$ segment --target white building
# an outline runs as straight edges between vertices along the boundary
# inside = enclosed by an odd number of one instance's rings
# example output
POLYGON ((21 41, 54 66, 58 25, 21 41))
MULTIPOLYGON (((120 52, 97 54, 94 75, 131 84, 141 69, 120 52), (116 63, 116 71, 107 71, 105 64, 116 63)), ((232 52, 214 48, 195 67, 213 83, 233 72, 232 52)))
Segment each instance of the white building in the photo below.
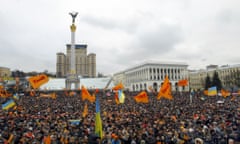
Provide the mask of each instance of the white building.
POLYGON ((220 80, 221 80, 223 88, 231 88, 235 86, 238 86, 240 82, 239 83, 240 75, 240 64, 235 64, 237 65, 224 65, 219 67, 218 65, 210 65, 205 68, 207 69, 197 70, 189 72, 189 79, 190 87, 193 89, 199 90, 204 89, 207 75, 212 79, 210 80, 212 80, 214 72, 216 71, 218 74, 220 80))
POLYGON ((113 75, 114 83, 115 85, 120 82, 124 83, 125 89, 132 91, 150 90, 148 88, 151 86, 155 91, 159 91, 160 88, 163 83, 164 80, 166 75, 167 75, 170 81, 172 87, 172 91, 177 91, 175 90, 183 91, 187 91, 189 90, 189 86, 185 87, 178 87, 178 81, 184 79, 188 79, 188 72, 187 67, 189 66, 185 63, 173 62, 175 63, 169 62, 164 62, 148 61, 120 72, 113 75))

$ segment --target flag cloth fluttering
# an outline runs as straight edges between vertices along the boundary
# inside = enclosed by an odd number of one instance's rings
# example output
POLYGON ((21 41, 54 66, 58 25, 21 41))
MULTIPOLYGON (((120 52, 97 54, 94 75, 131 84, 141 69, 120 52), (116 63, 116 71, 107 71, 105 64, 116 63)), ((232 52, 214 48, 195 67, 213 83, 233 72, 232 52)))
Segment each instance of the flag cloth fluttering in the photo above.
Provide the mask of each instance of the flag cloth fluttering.
POLYGON ((71 123, 69 124, 74 125, 79 125, 80 123, 80 119, 72 119, 68 121, 71 123))
POLYGON ((35 89, 39 88, 40 86, 48 82, 49 80, 48 76, 44 74, 42 74, 35 76, 31 77, 28 79, 30 84, 31 84, 31 86, 35 89))
POLYGON ((100 113, 100 106, 99 99, 97 96, 96 100, 95 104, 96 102, 96 109, 95 124, 95 134, 101 138, 102 140, 103 134, 102 127, 102 123, 100 113))
POLYGON ((217 94, 217 88, 218 87, 214 86, 208 89, 208 96, 216 96, 217 94))
POLYGON ((143 91, 138 94, 139 95, 134 96, 135 101, 138 103, 148 103, 149 101, 147 93, 144 91, 143 91))
POLYGON ((208 90, 204 90, 203 93, 206 97, 208 94, 208 90))
POLYGON ((157 99, 160 99, 162 97, 167 99, 172 100, 173 98, 171 94, 171 86, 169 81, 168 76, 166 76, 162 86, 161 87, 157 96, 157 99))
POLYGON ((88 112, 88 106, 89 105, 85 104, 82 116, 85 117, 87 116, 88 112))
POLYGON ((92 104, 94 102, 96 98, 95 99, 95 95, 91 96, 87 89, 83 86, 82 87, 81 92, 82 100, 88 99, 86 100, 89 100, 92 104))
POLYGON ((184 79, 183 80, 179 80, 178 82, 178 86, 187 86, 188 84, 188 80, 184 79))
POLYGON ((19 100, 19 95, 17 93, 13 95, 13 97, 15 100, 19 100))
POLYGON ((121 83, 119 83, 119 84, 113 87, 112 90, 119 90, 124 88, 123 84, 121 83))
POLYGON ((56 99, 56 93, 54 91, 53 93, 45 94, 44 93, 40 93, 40 96, 39 97, 45 98, 49 98, 56 99))
POLYGON ((121 103, 119 102, 118 93, 116 91, 115 96, 114 94, 116 104, 117 104, 121 103))
POLYGON ((118 90, 118 97, 119 103, 124 103, 125 99, 125 95, 122 90, 118 90))
POLYGON ((2 108, 3 110, 7 110, 15 106, 17 104, 11 99, 6 102, 7 103, 2 104, 2 108))
POLYGON ((116 104, 124 103, 125 99, 125 96, 123 92, 124 85, 121 83, 119 83, 119 84, 113 87, 112 90, 116 91, 115 92, 115 100, 116 104))
POLYGON ((230 92, 226 90, 222 89, 221 88, 221 93, 224 98, 227 98, 225 97, 230 96, 230 92))

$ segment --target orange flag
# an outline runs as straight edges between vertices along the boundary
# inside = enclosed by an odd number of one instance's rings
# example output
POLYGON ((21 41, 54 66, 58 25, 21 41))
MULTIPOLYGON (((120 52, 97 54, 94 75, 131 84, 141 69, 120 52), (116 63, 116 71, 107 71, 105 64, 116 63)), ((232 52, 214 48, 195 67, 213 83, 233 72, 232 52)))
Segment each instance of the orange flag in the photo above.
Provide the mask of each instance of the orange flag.
POLYGON ((221 93, 224 98, 227 98, 225 97, 230 96, 230 92, 226 91, 228 90, 221 89, 221 93))
POLYGON ((53 93, 45 94, 44 93, 40 93, 40 97, 47 98, 57 99, 56 98, 56 93, 54 91, 53 93))
POLYGON ((166 76, 163 84, 161 87, 159 92, 157 96, 157 99, 161 99, 159 98, 163 97, 167 99, 172 100, 173 98, 171 94, 171 86, 169 81, 168 76, 166 76))
POLYGON ((82 100, 88 99, 86 100, 89 100, 90 102, 94 102, 96 98, 94 97, 96 96, 91 96, 87 89, 83 86, 82 87, 82 92, 81 90, 82 100))
POLYGON ((51 144, 51 139, 50 135, 46 136, 45 136, 43 140, 43 143, 46 144, 51 144))
POLYGON ((185 80, 179 80, 178 82, 178 86, 187 86, 188 84, 188 80, 184 79, 185 80))
POLYGON ((86 103, 84 107, 83 114, 82 113, 83 117, 86 117, 88 113, 88 105, 86 103))
POLYGON ((56 93, 54 92, 55 93, 51 93, 51 97, 52 99, 56 99, 56 93))
POLYGON ((137 94, 134 98, 137 103, 148 103, 149 101, 147 93, 144 91, 140 92, 138 95, 137 94))
POLYGON ((116 92, 115 95, 115 100, 116 104, 117 104, 121 103, 119 101, 118 95, 118 92, 116 92))
POLYGON ((119 90, 124 88, 123 84, 121 83, 120 83, 111 89, 115 90, 119 90))
POLYGON ((205 96, 206 95, 207 97, 208 93, 208 90, 204 90, 203 92, 205 96))
POLYGON ((49 80, 50 79, 46 76, 48 75, 42 74, 39 75, 31 77, 28 79, 30 84, 31 84, 31 86, 35 89, 39 88, 40 86, 48 82, 49 80))
POLYGON ((119 104, 120 103, 118 93, 118 91, 123 89, 124 87, 122 83, 119 83, 119 84, 113 87, 112 90, 116 91, 115 94, 115 100, 116 104, 119 104))
POLYGON ((89 97, 88 99, 91 103, 95 102, 96 99, 95 94, 94 95, 89 97))
POLYGON ((83 90, 81 92, 82 100, 88 99, 90 96, 91 98, 91 96, 87 89, 86 89, 83 85, 81 90, 83 90))

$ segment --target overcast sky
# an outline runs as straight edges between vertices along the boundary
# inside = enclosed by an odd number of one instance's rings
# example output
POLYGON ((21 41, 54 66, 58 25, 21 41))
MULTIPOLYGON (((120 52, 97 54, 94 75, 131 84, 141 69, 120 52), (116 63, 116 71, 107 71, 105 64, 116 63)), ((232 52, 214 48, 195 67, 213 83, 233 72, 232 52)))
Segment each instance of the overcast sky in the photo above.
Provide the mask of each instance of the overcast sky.
POLYGON ((240 0, 1 0, 0 5, 0 66, 4 67, 8 67, 12 70, 21 70, 26 72, 35 71, 41 72, 45 70, 52 72, 56 72, 56 52, 62 52, 66 53, 66 44, 70 43, 71 37, 70 29, 71 19, 69 12, 76 11, 80 14, 76 17, 76 43, 88 45, 88 53, 96 53, 97 57, 97 71, 106 74, 112 74, 148 60, 185 62, 189 65, 188 69, 197 69, 204 68, 210 64, 224 65, 225 64, 240 64, 240 0))

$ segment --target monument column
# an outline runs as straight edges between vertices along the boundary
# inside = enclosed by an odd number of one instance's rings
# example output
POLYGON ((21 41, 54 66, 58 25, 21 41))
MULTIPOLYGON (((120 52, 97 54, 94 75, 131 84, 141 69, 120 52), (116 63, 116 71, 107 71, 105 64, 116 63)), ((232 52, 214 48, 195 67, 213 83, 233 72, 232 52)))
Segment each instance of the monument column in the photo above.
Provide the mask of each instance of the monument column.
POLYGON ((75 19, 78 13, 76 12, 71 12, 73 13, 69 13, 72 17, 72 25, 70 26, 71 32, 71 48, 70 65, 70 71, 68 72, 67 77, 65 83, 66 83, 66 87, 67 89, 71 89, 72 84, 73 84, 76 86, 73 88, 78 89, 79 87, 80 81, 76 72, 75 51, 75 34, 76 30, 75 19))

